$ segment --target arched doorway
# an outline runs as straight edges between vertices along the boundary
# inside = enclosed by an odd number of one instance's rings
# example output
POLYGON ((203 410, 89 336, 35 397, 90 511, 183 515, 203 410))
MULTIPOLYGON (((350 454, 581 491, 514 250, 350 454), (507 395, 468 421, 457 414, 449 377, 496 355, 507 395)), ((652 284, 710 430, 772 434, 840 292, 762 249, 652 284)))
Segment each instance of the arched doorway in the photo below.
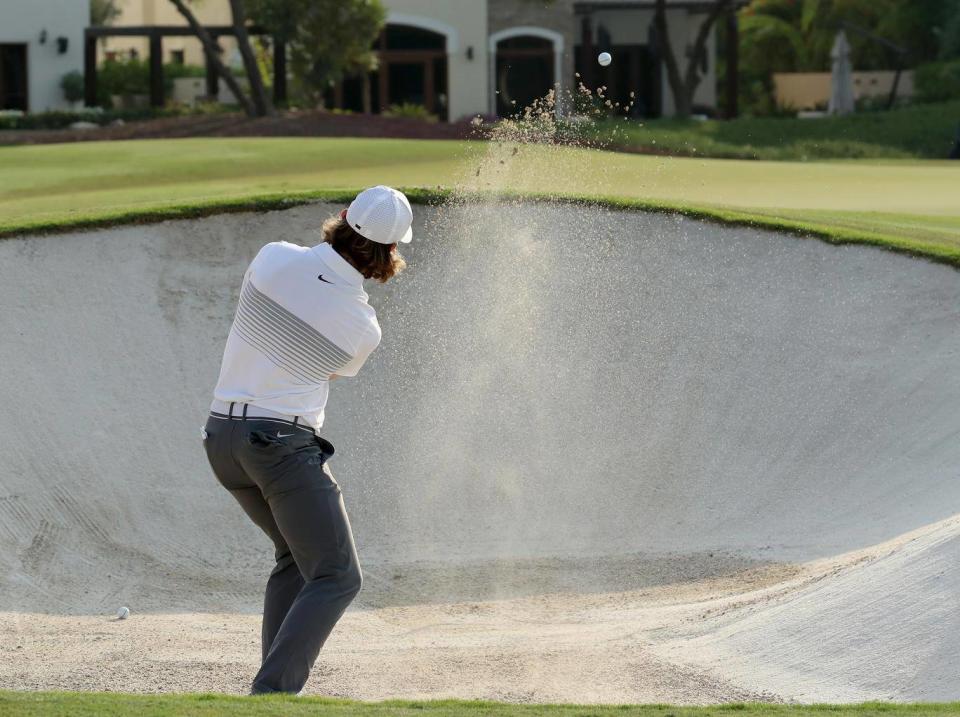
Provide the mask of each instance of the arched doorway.
POLYGON ((382 33, 379 42, 378 97, 381 110, 393 105, 406 103, 424 106, 431 113, 446 119, 447 101, 447 52, 445 35, 426 29, 408 25, 388 24, 382 33))
POLYGON ((491 72, 495 91, 491 109, 499 116, 507 116, 522 112, 524 108, 557 87, 560 80, 560 65, 563 48, 563 37, 558 33, 537 27, 516 27, 496 33, 490 37, 491 72))
POLYGON ((376 113, 382 112, 391 106, 405 104, 421 105, 444 121, 448 117, 448 87, 447 36, 431 29, 400 23, 388 23, 373 46, 379 56, 379 68, 367 77, 347 78, 335 91, 334 106, 359 112, 367 109, 376 113))

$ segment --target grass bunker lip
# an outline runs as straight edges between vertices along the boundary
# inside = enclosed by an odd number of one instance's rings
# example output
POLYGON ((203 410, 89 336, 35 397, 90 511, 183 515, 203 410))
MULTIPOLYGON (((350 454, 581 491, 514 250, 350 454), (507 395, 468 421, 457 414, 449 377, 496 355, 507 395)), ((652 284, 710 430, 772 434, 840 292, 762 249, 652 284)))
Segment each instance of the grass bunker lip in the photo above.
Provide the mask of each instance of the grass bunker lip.
MULTIPOLYGON (((471 195, 461 191, 457 195, 480 201, 496 201, 507 199, 599 206, 611 209, 673 214, 720 224, 773 230, 801 237, 814 238, 838 245, 851 244, 868 245, 960 268, 960 250, 931 243, 891 237, 880 234, 765 216, 748 212, 612 197, 533 193, 489 194, 478 192, 471 195)), ((291 194, 268 194, 231 200, 215 200, 147 210, 127 210, 107 211, 98 217, 49 221, 35 220, 24 224, 0 228, 0 239, 19 236, 57 234, 130 225, 139 225, 171 220, 194 219, 229 213, 275 211, 318 202, 349 203, 362 187, 342 190, 321 190, 291 194)), ((441 205, 452 196, 452 190, 399 187, 415 205, 441 205)))

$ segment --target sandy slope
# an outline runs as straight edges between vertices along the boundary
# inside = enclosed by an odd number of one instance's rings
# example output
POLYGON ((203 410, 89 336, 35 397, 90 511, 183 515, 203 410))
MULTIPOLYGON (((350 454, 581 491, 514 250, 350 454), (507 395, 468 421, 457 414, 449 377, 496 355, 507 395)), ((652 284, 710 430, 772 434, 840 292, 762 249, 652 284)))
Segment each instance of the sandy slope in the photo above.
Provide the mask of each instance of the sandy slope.
POLYGON ((960 519, 954 518, 850 556, 846 566, 833 569, 824 577, 788 591, 775 590, 773 599, 750 602, 739 609, 719 609, 673 639, 658 652, 663 657, 674 655, 708 670, 722 667, 722 673, 740 685, 766 688, 802 701, 859 701, 876 699, 942 701, 957 699, 957 661, 955 635, 960 624, 960 583, 956 567, 960 551, 960 519))
MULTIPOLYGON (((321 658, 311 691, 355 696, 454 695, 530 700, 703 702, 743 698, 821 700, 960 698, 956 570, 960 459, 960 275, 951 269, 885 253, 641 215, 538 205, 423 210, 409 272, 394 284, 370 289, 384 326, 384 342, 359 379, 334 386, 327 436, 339 447, 333 468, 343 488, 366 569, 366 588, 321 658)), ((314 241, 311 231, 333 207, 0 242, 0 380, 8 409, 0 415, 0 688, 243 689, 255 666, 258 602, 271 551, 211 477, 198 437, 244 266, 265 240, 314 241), (134 617, 122 623, 108 620, 119 604, 130 604, 134 617)))

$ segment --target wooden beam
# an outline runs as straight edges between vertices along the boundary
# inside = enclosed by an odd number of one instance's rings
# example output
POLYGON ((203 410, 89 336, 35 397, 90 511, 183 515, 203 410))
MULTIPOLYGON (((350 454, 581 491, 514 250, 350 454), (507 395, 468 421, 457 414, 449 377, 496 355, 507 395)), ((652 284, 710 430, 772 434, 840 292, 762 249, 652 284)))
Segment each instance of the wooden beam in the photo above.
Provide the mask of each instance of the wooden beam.
POLYGON ((216 66, 204 52, 205 66, 205 73, 206 95, 213 100, 217 100, 219 93, 219 75, 216 66))
POLYGON ((150 95, 150 104, 154 107, 163 107, 165 103, 165 98, 163 72, 162 37, 158 32, 150 34, 149 53, 150 95))
POLYGON ((594 55, 592 18, 591 13, 587 12, 582 18, 581 23, 581 33, 582 65, 579 69, 581 74, 580 80, 587 88, 592 88, 595 82, 596 72, 594 65, 594 55))
POLYGON ((274 39, 273 46, 273 68, 274 72, 273 81, 273 100, 275 105, 285 105, 288 99, 287 84, 287 50, 286 43, 280 40, 274 39))
POLYGON ((87 107, 93 107, 97 106, 97 37, 87 35, 85 38, 84 57, 84 102, 87 107))
POLYGON ((379 106, 377 111, 382 113, 390 107, 389 95, 389 79, 388 77, 390 64, 388 60, 382 60, 379 69, 379 106))
MULTIPOLYGON (((156 25, 154 26, 93 26, 85 29, 85 36, 92 37, 151 36, 158 34, 163 37, 191 37, 196 35, 188 25, 156 25)), ((232 26, 204 26, 211 36, 235 36, 235 31, 232 26)), ((269 34, 263 27, 254 26, 247 29, 249 35, 264 35, 269 34)))
POLYGON ((726 102, 726 119, 736 118, 739 114, 738 102, 739 90, 739 31, 736 10, 731 8, 726 17, 726 75, 725 80, 726 102))
POLYGON ((425 61, 423 65, 425 75, 424 82, 424 105, 429 113, 436 113, 435 92, 435 86, 434 67, 432 61, 425 61))

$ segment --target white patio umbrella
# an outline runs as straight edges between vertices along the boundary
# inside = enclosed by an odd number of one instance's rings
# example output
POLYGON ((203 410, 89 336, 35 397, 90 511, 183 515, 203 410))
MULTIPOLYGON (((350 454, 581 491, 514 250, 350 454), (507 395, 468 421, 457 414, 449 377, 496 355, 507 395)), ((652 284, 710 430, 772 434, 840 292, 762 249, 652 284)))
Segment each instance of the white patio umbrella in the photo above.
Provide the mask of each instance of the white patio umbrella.
POLYGON ((828 109, 830 114, 846 115, 852 113, 855 109, 852 74, 853 70, 850 58, 850 46, 844 31, 840 30, 837 34, 831 53, 832 64, 831 87, 831 95, 828 109))

